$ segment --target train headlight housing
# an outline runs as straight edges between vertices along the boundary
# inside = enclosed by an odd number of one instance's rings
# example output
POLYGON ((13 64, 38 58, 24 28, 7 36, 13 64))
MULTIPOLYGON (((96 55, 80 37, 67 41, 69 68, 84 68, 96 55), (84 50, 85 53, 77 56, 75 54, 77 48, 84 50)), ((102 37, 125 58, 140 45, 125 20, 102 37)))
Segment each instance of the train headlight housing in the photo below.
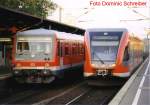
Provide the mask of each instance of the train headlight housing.
POLYGON ((43 74, 48 74, 48 72, 49 71, 45 70, 44 69, 43 74))
POLYGON ((44 67, 45 69, 49 69, 49 66, 51 66, 47 63, 45 63, 44 67))
POLYGON ((45 67, 49 67, 49 64, 47 63, 46 62, 45 67))
POLYGON ((14 71, 14 74, 19 74, 19 71, 15 70, 17 71, 14 71))
POLYGON ((44 70, 42 71, 43 75, 49 75, 50 73, 50 71, 48 70, 44 70))
POLYGON ((19 63, 16 64, 17 67, 21 67, 21 64, 19 63))
POLYGON ((96 64, 91 64, 92 67, 96 66, 94 65, 96 64))
POLYGON ((32 67, 35 67, 36 66, 35 63, 30 63, 31 68, 32 67))
POLYGON ((113 67, 114 67, 117 65, 115 64, 110 65, 113 67))
POLYGON ((22 74, 22 72, 18 70, 16 70, 13 72, 14 76, 21 76, 22 74))
POLYGON ((42 71, 43 75, 49 75, 50 74, 49 67, 50 66, 49 63, 45 63, 44 68, 45 70, 42 71))

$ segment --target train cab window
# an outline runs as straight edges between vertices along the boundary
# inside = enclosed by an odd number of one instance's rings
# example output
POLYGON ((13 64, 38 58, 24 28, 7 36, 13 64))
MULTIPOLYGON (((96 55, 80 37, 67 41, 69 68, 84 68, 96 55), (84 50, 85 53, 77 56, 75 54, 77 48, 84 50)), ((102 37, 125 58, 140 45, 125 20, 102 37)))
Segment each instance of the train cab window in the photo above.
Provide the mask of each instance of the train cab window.
POLYGON ((126 47, 124 52, 124 56, 123 61, 128 61, 129 59, 129 54, 128 47, 126 47))
POLYGON ((17 50, 18 52, 27 51, 29 50, 29 46, 27 42, 18 42, 17 50))
POLYGON ((49 59, 49 60, 53 59, 54 54, 53 53, 53 38, 49 37, 45 37, 44 39, 44 36, 42 40, 41 37, 26 37, 20 36, 17 38, 16 47, 16 54, 15 58, 18 60, 42 60, 49 59))

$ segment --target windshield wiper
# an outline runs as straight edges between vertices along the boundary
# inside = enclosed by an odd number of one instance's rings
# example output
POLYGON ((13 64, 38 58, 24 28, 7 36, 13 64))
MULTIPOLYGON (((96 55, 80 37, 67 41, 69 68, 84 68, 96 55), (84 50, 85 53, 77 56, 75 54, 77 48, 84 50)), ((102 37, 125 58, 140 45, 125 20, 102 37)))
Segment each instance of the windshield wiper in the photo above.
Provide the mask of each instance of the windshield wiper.
MULTIPOLYGON (((99 60, 102 64, 105 64, 103 60, 99 57, 95 51, 93 51, 93 55, 95 55, 96 55, 99 60)), ((93 56, 93 57, 94 57, 95 56, 93 56)))

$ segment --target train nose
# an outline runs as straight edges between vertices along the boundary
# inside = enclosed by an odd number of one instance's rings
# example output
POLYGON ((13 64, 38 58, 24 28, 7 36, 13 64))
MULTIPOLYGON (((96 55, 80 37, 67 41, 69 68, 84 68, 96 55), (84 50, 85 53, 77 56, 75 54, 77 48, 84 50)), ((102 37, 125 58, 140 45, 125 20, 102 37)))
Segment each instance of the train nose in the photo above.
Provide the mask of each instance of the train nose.
POLYGON ((94 63, 93 65, 92 63, 92 67, 96 69, 115 69, 113 68, 117 65, 115 64, 98 64, 94 63))
POLYGON ((111 75, 112 70, 115 68, 116 64, 92 64, 92 66, 96 71, 96 75, 99 76, 104 76, 111 75))

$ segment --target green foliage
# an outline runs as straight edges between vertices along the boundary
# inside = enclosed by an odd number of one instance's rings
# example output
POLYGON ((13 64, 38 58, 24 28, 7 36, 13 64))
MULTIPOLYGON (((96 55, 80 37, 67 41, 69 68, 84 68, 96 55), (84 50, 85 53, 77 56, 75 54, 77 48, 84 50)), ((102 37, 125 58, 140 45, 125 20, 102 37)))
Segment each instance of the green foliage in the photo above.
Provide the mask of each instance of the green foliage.
POLYGON ((49 14, 47 13, 52 13, 57 7, 57 5, 50 0, 0 0, 0 5, 6 7, 17 10, 25 12, 30 14, 33 15, 40 17, 47 18, 45 17, 49 14))

